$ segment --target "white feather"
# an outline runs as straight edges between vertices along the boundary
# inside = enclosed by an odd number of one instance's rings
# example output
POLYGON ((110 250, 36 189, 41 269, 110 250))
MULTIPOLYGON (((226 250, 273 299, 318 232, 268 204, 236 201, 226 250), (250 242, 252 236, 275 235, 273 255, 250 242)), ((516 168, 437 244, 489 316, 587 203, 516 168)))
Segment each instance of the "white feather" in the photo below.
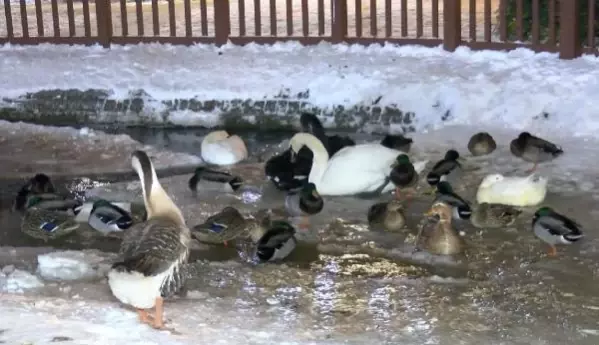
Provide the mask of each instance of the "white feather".
POLYGON ((154 307, 156 298, 161 296, 161 288, 164 282, 172 276, 175 268, 178 263, 173 263, 166 271, 154 276, 145 276, 141 273, 137 272, 119 272, 113 269, 108 274, 108 282, 111 290, 115 297, 123 303, 139 309, 149 309, 154 307))
POLYGON ((247 149, 242 139, 238 136, 228 136, 228 133, 224 131, 214 131, 206 136, 201 143, 201 156, 204 161, 210 164, 221 165, 229 165, 237 163, 248 157, 247 149))
POLYGON ((526 177, 507 177, 500 174, 493 174, 485 177, 479 187, 476 195, 478 204, 485 203, 492 203, 522 207, 527 206, 534 206, 543 202, 545 198, 547 190, 548 179, 543 177, 532 174, 526 177))

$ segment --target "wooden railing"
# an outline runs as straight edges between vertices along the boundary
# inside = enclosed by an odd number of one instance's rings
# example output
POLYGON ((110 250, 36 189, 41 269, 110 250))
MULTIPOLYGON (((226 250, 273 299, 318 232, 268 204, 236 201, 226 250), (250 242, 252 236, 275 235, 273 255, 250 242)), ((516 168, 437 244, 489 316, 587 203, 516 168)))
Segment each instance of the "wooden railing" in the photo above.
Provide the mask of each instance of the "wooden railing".
POLYGON ((477 49, 489 49, 500 50, 527 47, 537 51, 559 52, 562 58, 570 59, 580 56, 582 52, 595 54, 595 0, 588 0, 587 40, 581 41, 579 26, 581 22, 579 11, 580 0, 542 0, 548 3, 548 23, 541 25, 541 0, 153 0, 149 2, 120 0, 36 0, 32 3, 26 0, 3 0, 4 20, 0 22, 0 44, 35 44, 44 43, 67 44, 100 44, 105 47, 115 44, 129 44, 153 42, 177 44, 212 43, 220 45, 230 42, 241 45, 253 42, 267 44, 283 41, 297 41, 303 44, 315 44, 320 42, 369 44, 374 43, 414 44, 433 46, 442 44, 449 52, 462 45, 477 49), (525 32, 524 4, 532 4, 531 34, 525 32), (515 20, 509 23, 506 17, 508 1, 516 4, 515 20))

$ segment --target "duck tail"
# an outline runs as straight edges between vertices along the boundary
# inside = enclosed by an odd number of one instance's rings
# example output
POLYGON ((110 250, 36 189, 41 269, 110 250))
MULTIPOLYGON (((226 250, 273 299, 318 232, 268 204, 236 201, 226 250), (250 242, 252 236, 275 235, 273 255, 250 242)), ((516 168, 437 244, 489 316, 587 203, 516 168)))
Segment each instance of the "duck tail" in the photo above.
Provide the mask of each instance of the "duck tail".
POLYGON ((557 147, 552 153, 553 156, 556 157, 562 155, 564 152, 562 148, 561 147, 557 147))
POLYGON ((583 234, 579 232, 580 233, 570 234, 566 234, 562 236, 567 240, 571 242, 575 242, 579 240, 585 236, 583 234))
POLYGON ((237 191, 243 184, 243 180, 239 177, 235 176, 237 177, 233 177, 233 178, 229 183, 233 191, 237 191))
POLYGON ((197 173, 194 173, 194 174, 190 179, 188 182, 188 185, 191 191, 196 192, 197 190, 197 186, 199 178, 197 173))
POLYGON ((427 182, 431 185, 435 185, 439 183, 440 181, 440 177, 438 174, 431 172, 427 175, 427 182))

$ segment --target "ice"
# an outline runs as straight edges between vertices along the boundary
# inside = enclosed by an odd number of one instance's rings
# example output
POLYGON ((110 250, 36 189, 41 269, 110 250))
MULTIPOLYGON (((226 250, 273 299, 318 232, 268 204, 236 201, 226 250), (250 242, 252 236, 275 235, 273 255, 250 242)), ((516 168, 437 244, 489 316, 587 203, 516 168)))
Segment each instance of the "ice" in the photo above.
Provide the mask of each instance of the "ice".
POLYGON ((0 291, 8 293, 22 293, 26 290, 34 289, 43 287, 44 283, 37 277, 26 271, 14 268, 14 266, 11 265, 4 267, 0 273, 0 291))
POLYGON ((100 255, 93 251, 61 251, 38 255, 38 272, 40 276, 47 280, 77 280, 92 279, 104 277, 110 266, 104 255, 100 255))

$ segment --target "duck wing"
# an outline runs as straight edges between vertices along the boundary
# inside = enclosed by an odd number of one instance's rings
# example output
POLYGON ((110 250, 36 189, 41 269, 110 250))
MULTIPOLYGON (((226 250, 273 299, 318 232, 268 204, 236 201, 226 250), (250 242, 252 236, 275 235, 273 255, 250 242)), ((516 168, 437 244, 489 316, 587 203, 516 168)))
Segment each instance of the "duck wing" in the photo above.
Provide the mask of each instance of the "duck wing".
POLYGON ((436 175, 440 176, 448 174, 454 169, 457 167, 461 167, 460 163, 454 160, 450 160, 442 159, 442 160, 436 163, 432 168, 430 173, 436 174, 436 175))
POLYGON ((580 230, 581 226, 577 223, 569 218, 555 212, 551 212, 548 216, 540 217, 538 221, 545 228, 553 235, 557 235, 557 236, 570 234, 577 235, 581 234, 580 230))
POLYGON ((541 138, 535 136, 531 136, 528 140, 528 144, 541 150, 546 153, 550 153, 554 155, 558 155, 563 153, 563 151, 561 147, 559 147, 553 143, 550 142, 541 138))
POLYGON ((344 137, 338 135, 334 135, 332 136, 328 136, 328 150, 329 156, 333 156, 336 153, 343 148, 349 146, 355 146, 356 143, 350 138, 346 136, 344 137))

